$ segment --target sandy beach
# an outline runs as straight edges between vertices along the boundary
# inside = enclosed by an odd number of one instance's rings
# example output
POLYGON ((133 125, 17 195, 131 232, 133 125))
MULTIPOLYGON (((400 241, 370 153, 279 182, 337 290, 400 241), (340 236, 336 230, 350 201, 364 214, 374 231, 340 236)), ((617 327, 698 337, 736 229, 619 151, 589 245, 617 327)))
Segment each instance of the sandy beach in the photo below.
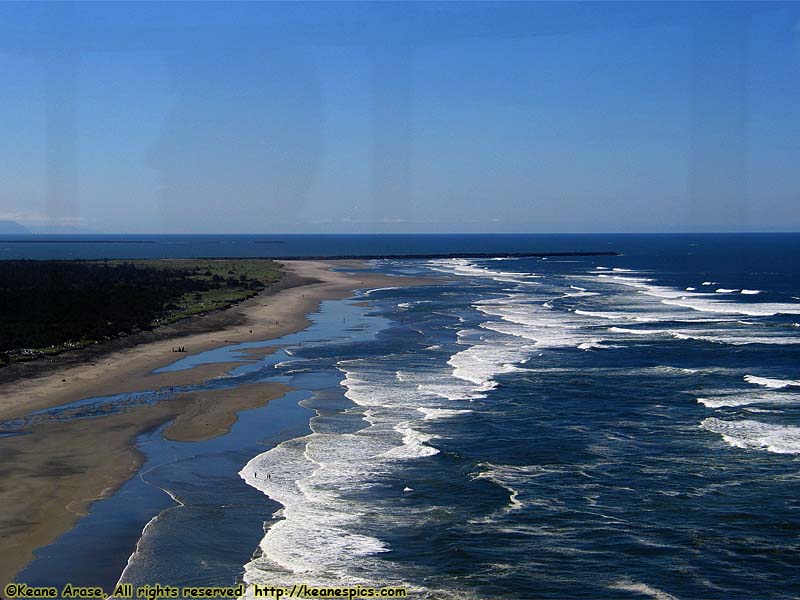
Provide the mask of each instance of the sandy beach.
MULTIPOLYGON (((139 406, 112 415, 64 421, 34 420, 22 435, 0 439, 0 504, 4 507, 0 521, 0 585, 10 581, 33 557, 33 551, 68 531, 94 500, 110 495, 138 470, 142 460, 134 445, 137 434, 170 421, 164 435, 179 441, 205 440, 228 432, 239 411, 258 407, 285 394, 289 388, 278 383, 262 383, 239 386, 235 389, 175 394, 166 400, 149 406, 139 406)), ((0 385, 0 421, 21 418, 33 412, 85 398, 195 384, 223 375, 237 366, 259 358, 274 350, 273 346, 240 353, 241 361, 201 365, 190 369, 155 374, 151 372, 184 357, 228 344, 275 339, 308 326, 308 314, 315 311, 321 301, 350 297, 356 289, 427 284, 433 281, 356 272, 342 273, 332 268, 358 269, 362 264, 352 261, 284 261, 286 271, 298 280, 298 285, 269 294, 261 294, 230 309, 233 326, 156 341, 109 354, 97 360, 47 372, 41 375, 0 385), (187 353, 175 354, 171 348, 183 345, 187 353)))

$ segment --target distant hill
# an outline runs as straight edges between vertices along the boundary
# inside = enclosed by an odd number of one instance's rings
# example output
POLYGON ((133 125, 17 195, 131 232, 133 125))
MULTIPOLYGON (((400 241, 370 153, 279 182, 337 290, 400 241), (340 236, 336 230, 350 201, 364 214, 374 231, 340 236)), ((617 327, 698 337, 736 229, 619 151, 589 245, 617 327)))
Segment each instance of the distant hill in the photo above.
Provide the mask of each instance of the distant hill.
POLYGON ((16 234, 20 235, 31 234, 30 230, 24 226, 14 221, 6 220, 0 220, 0 234, 16 234))

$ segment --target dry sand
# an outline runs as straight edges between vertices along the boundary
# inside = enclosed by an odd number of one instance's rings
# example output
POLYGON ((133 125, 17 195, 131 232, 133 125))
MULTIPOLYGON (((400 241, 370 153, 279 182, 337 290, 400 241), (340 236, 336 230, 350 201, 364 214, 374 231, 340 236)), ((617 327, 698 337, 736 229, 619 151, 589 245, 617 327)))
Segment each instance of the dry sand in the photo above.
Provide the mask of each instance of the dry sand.
MULTIPOLYGON (((141 406, 111 415, 62 422, 38 420, 24 435, 0 439, 0 584, 0 588, 33 558, 33 550, 51 542, 70 529, 95 499, 108 496, 137 471, 142 460, 134 445, 137 434, 172 420, 164 435, 180 442, 202 440, 226 433, 236 420, 238 411, 255 408, 285 394, 287 387, 272 382, 204 392, 182 393, 151 406, 141 406)), ((244 316, 237 325, 213 332, 198 333, 132 347, 91 363, 77 365, 0 386, 0 421, 23 417, 31 412, 90 397, 194 384, 223 375, 242 362, 208 364, 181 371, 153 374, 153 370, 186 356, 227 344, 273 339, 304 328, 309 324, 307 314, 316 310, 322 300, 347 298, 357 289, 430 284, 434 280, 392 277, 367 273, 348 274, 329 270, 333 268, 357 269, 363 265, 355 261, 285 261, 286 269, 296 276, 307 279, 308 283, 267 295, 259 295, 234 308, 244 316), (187 354, 171 352, 176 344, 186 348, 187 354)), ((242 360, 256 360, 275 350, 272 346, 237 353, 242 360)))

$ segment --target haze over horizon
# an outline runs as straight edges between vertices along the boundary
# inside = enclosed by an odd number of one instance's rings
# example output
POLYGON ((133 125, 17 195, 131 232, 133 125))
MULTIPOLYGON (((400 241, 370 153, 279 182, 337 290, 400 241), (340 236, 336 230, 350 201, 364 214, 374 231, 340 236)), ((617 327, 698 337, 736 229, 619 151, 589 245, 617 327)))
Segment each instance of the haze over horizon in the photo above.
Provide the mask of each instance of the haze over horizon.
POLYGON ((800 3, 742 3, 68 3, 0 4, 0 54, 4 142, 0 164, 0 221, 15 221, 34 231, 92 231, 114 233, 385 233, 798 231, 800 222, 800 3))

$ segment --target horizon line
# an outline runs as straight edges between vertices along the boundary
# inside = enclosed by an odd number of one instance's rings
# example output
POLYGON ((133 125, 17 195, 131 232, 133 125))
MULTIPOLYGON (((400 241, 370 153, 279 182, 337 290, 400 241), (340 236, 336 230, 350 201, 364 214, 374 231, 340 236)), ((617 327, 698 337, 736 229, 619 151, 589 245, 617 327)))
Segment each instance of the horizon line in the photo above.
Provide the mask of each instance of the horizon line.
POLYGON ((570 231, 548 232, 525 231, 509 232, 472 232, 468 231, 438 232, 321 232, 164 232, 42 232, 10 233, 0 234, 4 238, 15 237, 64 236, 111 236, 115 235, 124 236, 301 236, 305 235, 324 236, 410 236, 427 236, 436 237, 457 235, 474 236, 514 236, 535 235, 540 236, 579 235, 710 235, 775 234, 800 234, 800 230, 702 230, 694 231, 685 231, 570 231))

